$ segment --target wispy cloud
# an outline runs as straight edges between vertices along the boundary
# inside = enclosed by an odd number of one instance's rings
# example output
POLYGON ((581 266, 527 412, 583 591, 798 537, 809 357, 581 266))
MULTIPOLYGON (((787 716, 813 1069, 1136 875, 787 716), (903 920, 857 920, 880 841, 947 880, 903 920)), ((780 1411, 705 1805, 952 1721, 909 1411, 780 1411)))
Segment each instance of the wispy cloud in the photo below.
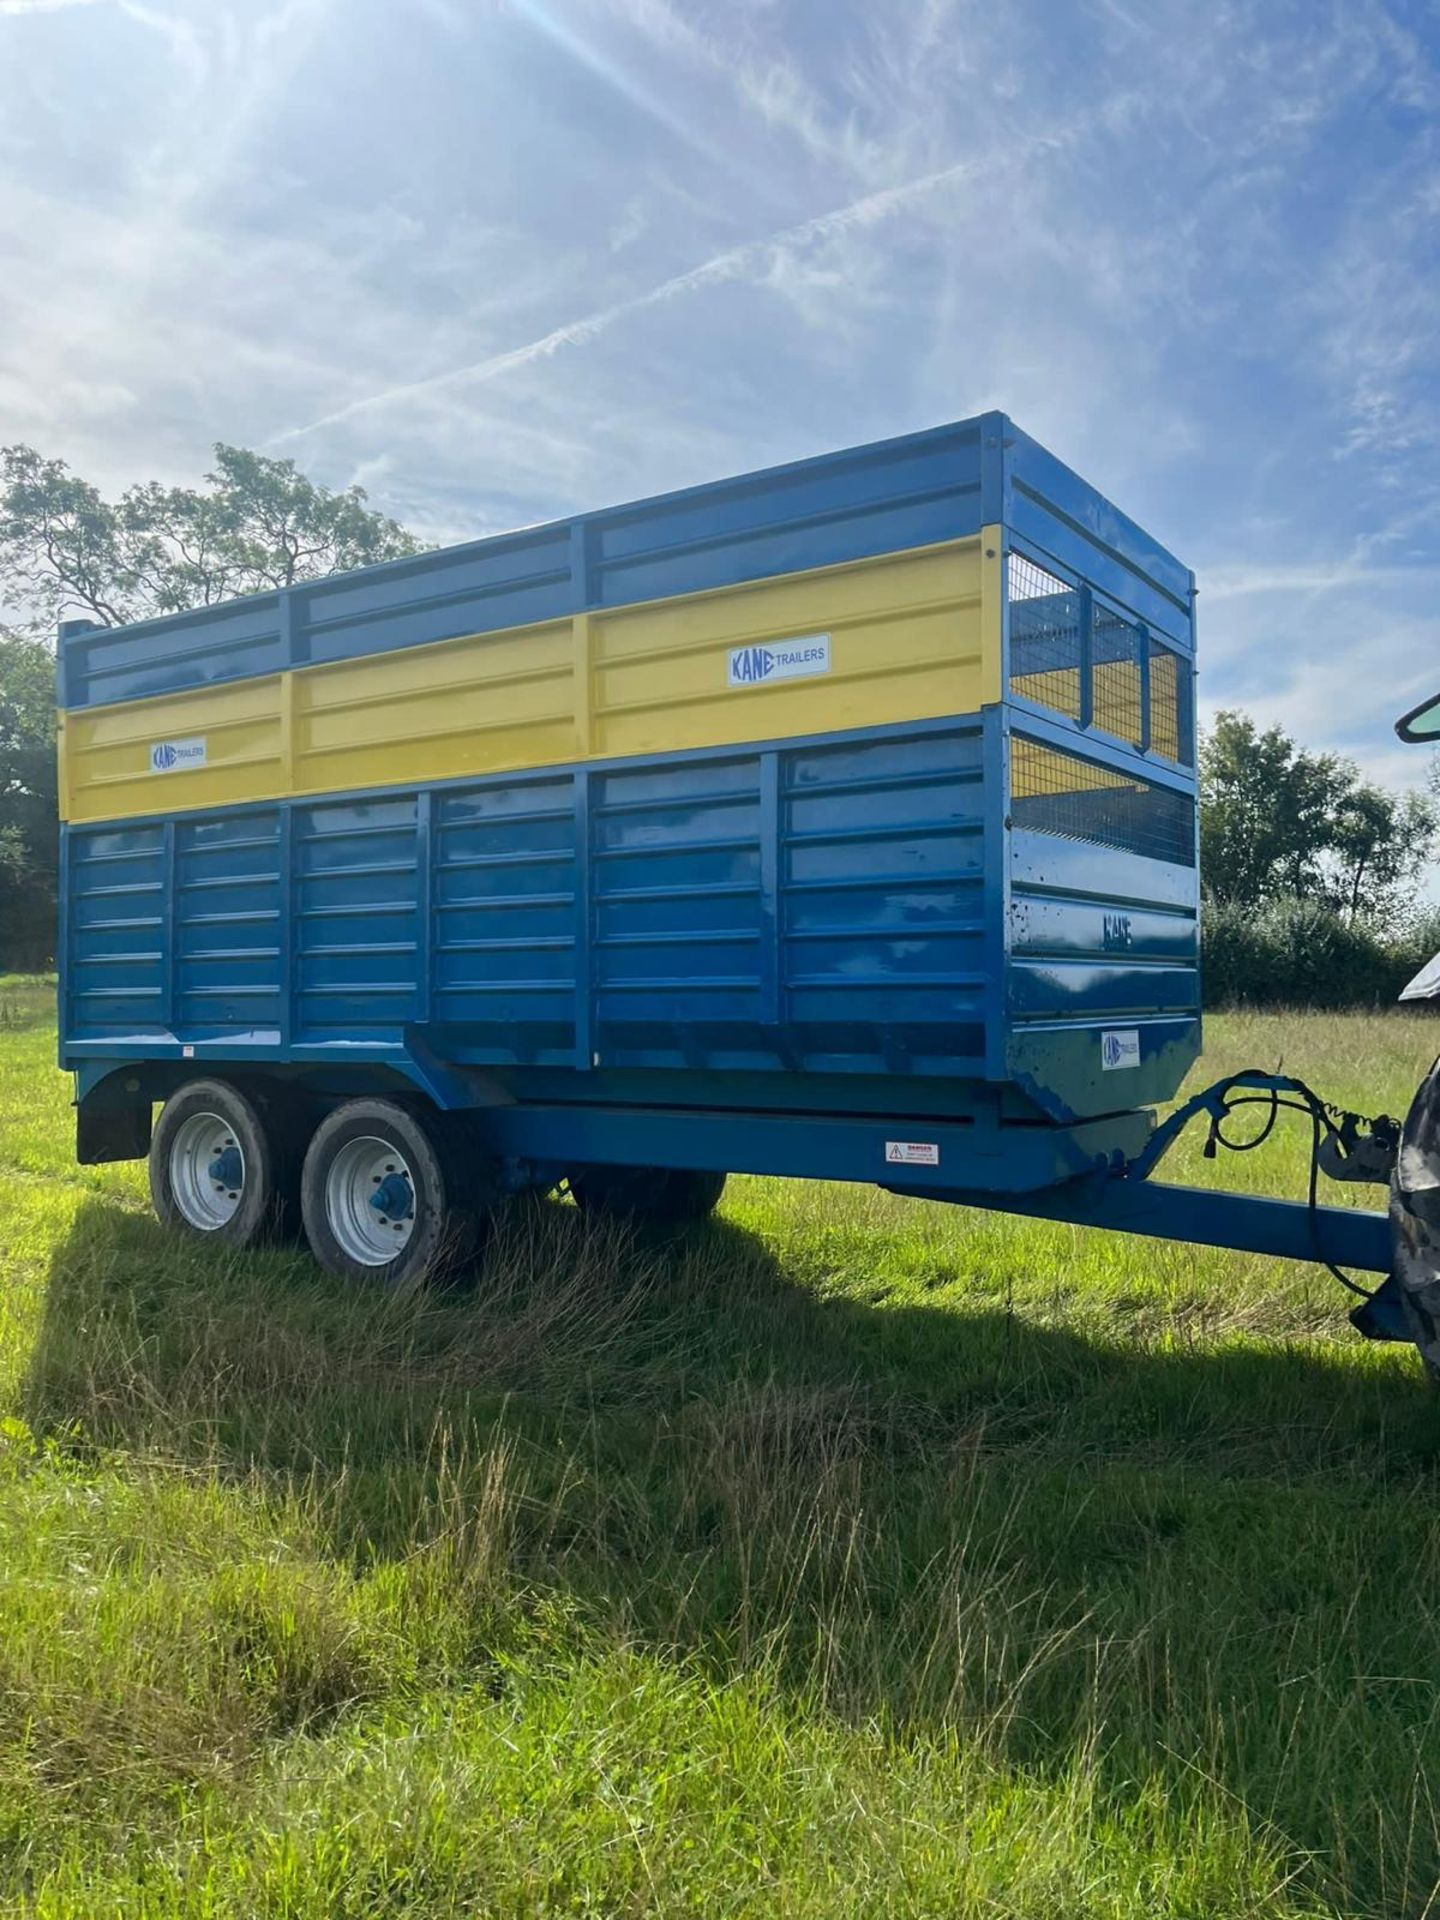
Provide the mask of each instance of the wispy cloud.
POLYGON ((107 4, 107 0, 0 0, 0 17, 59 12, 90 5, 107 4))
MULTIPOLYGON (((987 162, 966 160, 917 178, 875 191, 782 230, 723 251, 635 295, 590 312, 521 345, 422 380, 403 383, 361 397, 315 419, 274 436, 277 444, 353 419, 360 414, 460 386, 482 384, 595 339, 626 318, 709 287, 773 274, 789 257, 811 245, 881 223, 904 208, 940 190, 977 177, 986 170, 987 162)), ((1058 135, 1046 145, 1062 144, 1058 135)))
POLYGON ((1256 598, 1269 595, 1298 596, 1325 595, 1360 589, 1377 590, 1399 586, 1416 587, 1440 577, 1440 564, 1384 567, 1358 564, 1344 564, 1336 566, 1253 566, 1239 569, 1215 568, 1206 572, 1203 588, 1205 604, 1256 598))
POLYGON ((657 87, 645 83, 616 53, 588 37, 557 7, 544 0, 510 0, 517 15, 571 59, 668 133, 673 139, 699 153, 715 165, 728 169, 737 157, 712 140, 657 87))

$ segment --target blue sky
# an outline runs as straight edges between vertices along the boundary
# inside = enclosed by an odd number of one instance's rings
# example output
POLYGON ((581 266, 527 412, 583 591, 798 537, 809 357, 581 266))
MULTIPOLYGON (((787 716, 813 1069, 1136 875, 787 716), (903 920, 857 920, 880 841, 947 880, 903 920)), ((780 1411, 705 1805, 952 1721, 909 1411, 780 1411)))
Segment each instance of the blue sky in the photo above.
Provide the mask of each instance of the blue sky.
POLYGON ((1440 11, 1433 0, 989 0, 247 0, 0 0, 0 440, 28 439, 112 488, 141 478, 195 479, 215 438, 287 453, 329 485, 359 480, 377 503, 430 537, 447 541, 1002 407, 1176 550, 1200 574, 1204 705, 1241 704, 1398 782, 1424 774, 1388 730, 1397 711, 1440 685, 1440 11))

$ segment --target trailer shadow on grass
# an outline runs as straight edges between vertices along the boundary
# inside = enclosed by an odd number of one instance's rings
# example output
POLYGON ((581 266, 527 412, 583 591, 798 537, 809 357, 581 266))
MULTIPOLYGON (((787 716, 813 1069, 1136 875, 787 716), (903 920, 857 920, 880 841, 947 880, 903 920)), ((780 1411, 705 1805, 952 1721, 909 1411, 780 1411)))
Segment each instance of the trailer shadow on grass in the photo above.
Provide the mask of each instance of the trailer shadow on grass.
POLYGON ((401 1297, 345 1291, 295 1251, 214 1260, 119 1207, 87 1201, 55 1258, 25 1391, 30 1425, 83 1455, 113 1448, 244 1477, 299 1500, 317 1551, 413 1569, 443 1540, 450 1594, 428 1586, 426 1604, 466 1605, 477 1592, 549 1596, 580 1634, 618 1635, 725 1674, 758 1669, 813 1706, 919 1736, 963 1732, 1009 1764, 1059 1770, 1087 1750, 1122 1807, 1155 1776, 1182 1798, 1199 1780, 1220 1786, 1319 1860, 1331 1858, 1342 1783, 1363 1782, 1367 1832, 1346 1853, 1350 1895, 1409 1878, 1416 1787, 1439 1766, 1431 1638, 1415 1594, 1436 1591, 1440 1413, 1411 1373, 1311 1346, 1234 1338, 1198 1348, 1035 1324, 987 1305, 866 1305, 794 1283, 759 1238, 719 1221, 668 1247, 592 1229, 568 1206, 516 1206, 467 1289, 401 1297))

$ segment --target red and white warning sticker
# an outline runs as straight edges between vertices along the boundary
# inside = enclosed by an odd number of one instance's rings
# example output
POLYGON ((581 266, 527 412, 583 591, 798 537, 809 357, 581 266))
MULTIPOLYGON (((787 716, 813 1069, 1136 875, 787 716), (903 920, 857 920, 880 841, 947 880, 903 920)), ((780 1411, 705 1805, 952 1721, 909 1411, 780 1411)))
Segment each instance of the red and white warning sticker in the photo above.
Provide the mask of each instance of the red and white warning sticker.
POLYGON ((888 1164, 938 1166, 940 1157, 938 1142, 886 1141, 885 1146, 885 1157, 888 1164))

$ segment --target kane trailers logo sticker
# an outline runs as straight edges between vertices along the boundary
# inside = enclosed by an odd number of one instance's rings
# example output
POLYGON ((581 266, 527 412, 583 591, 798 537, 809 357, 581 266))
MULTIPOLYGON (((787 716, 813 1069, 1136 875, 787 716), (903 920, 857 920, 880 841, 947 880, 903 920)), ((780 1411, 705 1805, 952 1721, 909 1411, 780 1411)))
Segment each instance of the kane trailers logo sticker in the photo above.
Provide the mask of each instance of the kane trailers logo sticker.
POLYGON ((733 688, 749 687, 775 681, 824 674, 830 671, 830 634, 822 633, 766 644, 748 645, 730 650, 728 661, 728 685, 733 688))
POLYGON ((885 1146, 885 1159, 888 1164, 930 1166, 939 1166, 939 1148, 938 1143, 897 1141, 886 1141, 885 1146))
POLYGON ((1101 1035, 1102 1069, 1107 1070, 1137 1068, 1140 1064, 1140 1047, 1138 1030, 1104 1030, 1101 1035))
POLYGON ((159 742, 151 745, 149 756, 150 772, 165 773, 203 767, 207 760, 207 743, 204 737, 159 742))

